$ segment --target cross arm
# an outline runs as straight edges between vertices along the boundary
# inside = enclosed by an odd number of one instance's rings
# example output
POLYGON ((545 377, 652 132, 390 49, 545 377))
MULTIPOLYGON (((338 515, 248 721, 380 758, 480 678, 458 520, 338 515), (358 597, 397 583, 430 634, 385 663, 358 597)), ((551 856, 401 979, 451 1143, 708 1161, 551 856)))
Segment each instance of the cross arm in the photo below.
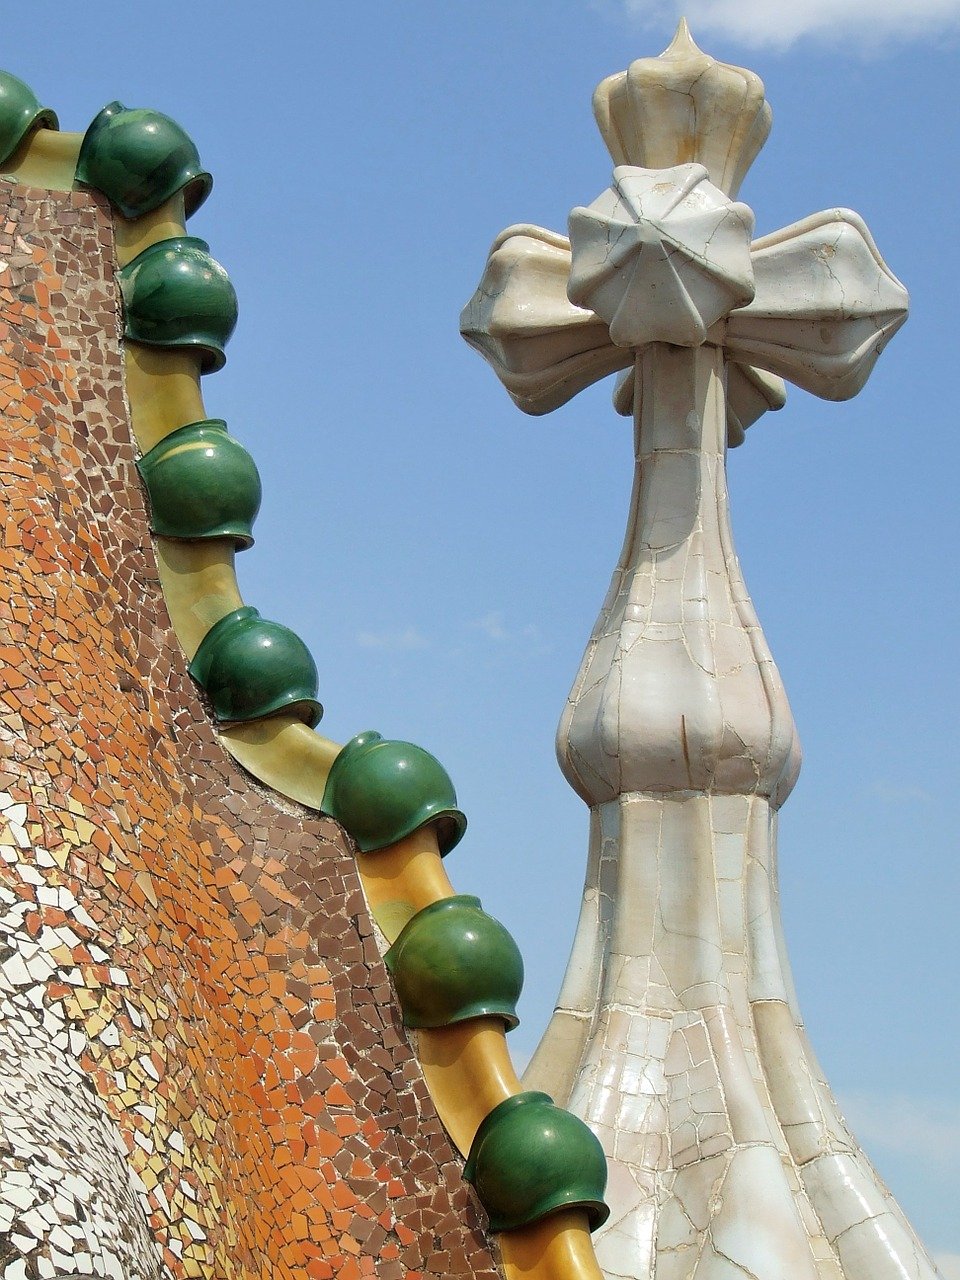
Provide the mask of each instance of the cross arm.
MULTIPOLYGON (((526 223, 507 228, 493 243, 479 287, 459 317, 462 336, 488 361, 514 402, 523 411, 536 417, 560 408, 584 388, 613 373, 623 371, 614 393, 615 410, 629 417, 633 412, 635 350, 612 344, 607 325, 594 313, 569 302, 566 291, 571 255, 569 238, 526 223)), ((745 430, 766 411, 780 409, 786 400, 781 378, 731 363, 728 368, 727 429, 731 448, 743 442, 745 430)))
POLYGON ((756 291, 753 301, 728 315, 723 343, 730 358, 754 363, 823 398, 836 401, 851 398, 862 389, 880 353, 908 316, 908 292, 885 263, 864 221, 853 211, 840 208, 818 213, 753 242, 751 251, 756 291))
MULTIPOLYGON (((633 370, 635 351, 612 343, 607 325, 594 313, 569 302, 566 291, 571 255, 569 238, 527 223, 509 227, 494 241, 480 285, 460 316, 461 334, 487 360, 519 409, 533 416, 544 415, 563 405, 586 387, 615 372, 624 371, 613 397, 616 410, 628 416, 633 413, 633 370)), ((745 430, 766 411, 781 408, 786 399, 781 378, 731 364, 728 375, 727 427, 730 446, 742 443, 745 430)))
MULTIPOLYGON (((861 390, 882 349, 907 317, 908 293, 886 265, 861 217, 848 210, 833 208, 751 242, 750 253, 755 289, 753 300, 732 310, 706 333, 706 342, 724 346, 728 364, 728 437, 731 445, 740 443, 745 429, 767 410, 781 407, 784 401, 783 377, 823 399, 846 399, 861 390)), ((637 349, 613 342, 608 325, 593 310, 571 303, 566 293, 574 256, 568 238, 532 225, 510 227, 494 241, 479 288, 461 315, 461 333, 489 361, 518 407, 531 414, 548 413, 603 376, 632 367, 637 349)), ((633 379, 625 377, 615 393, 616 408, 631 413, 633 379)))
POLYGON ((538 416, 555 410, 587 386, 613 372, 633 366, 633 352, 612 344, 607 325, 594 312, 573 305, 566 296, 571 260, 570 240, 566 237, 537 226, 522 224, 506 228, 493 243, 478 289, 461 313, 460 330, 465 340, 489 362, 520 410, 538 416))

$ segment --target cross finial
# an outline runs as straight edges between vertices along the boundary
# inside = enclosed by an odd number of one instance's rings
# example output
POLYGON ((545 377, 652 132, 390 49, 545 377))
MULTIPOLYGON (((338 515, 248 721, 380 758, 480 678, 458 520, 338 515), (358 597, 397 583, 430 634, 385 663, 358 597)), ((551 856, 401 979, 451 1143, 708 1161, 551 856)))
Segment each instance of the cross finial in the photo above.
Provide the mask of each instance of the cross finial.
MULTIPOLYGON (((763 411, 783 403, 782 376, 823 397, 840 400, 859 391, 885 343, 905 318, 907 298, 857 214, 832 208, 753 242, 753 213, 734 194, 769 130, 771 117, 758 76, 702 54, 682 23, 668 50, 603 81, 594 98, 597 120, 615 162, 613 186, 570 216, 569 238, 532 226, 511 227, 495 240, 480 287, 461 318, 464 335, 489 360, 517 403, 529 413, 548 412, 606 373, 625 369, 615 403, 635 416, 635 478, 624 544, 559 725, 556 752, 566 779, 591 809, 591 848, 577 936, 558 1006, 524 1082, 568 1104, 596 1130, 610 1161, 611 1219, 598 1238, 597 1260, 610 1280, 650 1280, 668 1273, 708 1280, 735 1272, 762 1280, 815 1280, 826 1271, 844 1280, 935 1280, 886 1194, 854 1148, 798 1028, 777 919, 775 820, 799 771, 799 745, 786 694, 747 593, 730 531, 725 452, 763 411), (864 1204, 884 1207, 864 1219, 864 1204)), ((605 495, 593 475, 583 505, 605 495)))
POLYGON ((679 18, 678 26, 670 44, 663 52, 662 57, 681 56, 691 53, 701 53, 692 36, 686 16, 679 18))
POLYGON ((697 48, 685 19, 681 19, 672 41, 659 57, 640 58, 625 70, 602 81, 595 92, 593 103, 597 124, 615 164, 659 169, 694 160, 706 166, 712 182, 729 197, 735 195, 746 173, 770 132, 772 116, 761 79, 751 71, 718 61, 697 48))
MULTIPOLYGON (((684 260, 692 274, 722 276, 724 252, 710 235, 701 235, 713 215, 694 217, 695 206, 712 203, 717 228, 753 222, 749 209, 730 200, 769 132, 772 117, 759 76, 701 53, 683 21, 661 57, 640 59, 600 84, 594 96, 595 117, 617 167, 614 187, 571 218, 571 239, 528 225, 510 227, 495 240, 481 284, 460 318, 462 335, 488 359, 518 405, 534 415, 551 411, 596 379, 632 366, 645 341, 722 345, 728 361, 728 438, 731 446, 742 442, 744 430, 764 412, 784 404, 783 377, 826 399, 844 399, 860 391, 882 348, 907 316, 907 293, 884 262, 861 218, 845 209, 819 213, 745 246, 725 237, 734 281, 718 311, 713 288, 705 290, 706 312, 701 321, 673 324, 678 307, 688 309, 689 291, 673 289, 672 265, 684 260), (616 209, 607 231, 618 239, 609 251, 620 263, 621 303, 613 306, 610 277, 602 301, 581 286, 591 257, 605 250, 595 242, 598 218, 616 209), (753 295, 744 286, 743 252, 749 252, 753 295), (628 253, 622 237, 628 224, 636 252, 628 253), (671 228, 661 224, 656 210, 671 209, 671 228), (640 185, 647 195, 636 203, 640 185)), ((620 385, 614 399, 620 412, 631 412, 632 382, 620 385)))

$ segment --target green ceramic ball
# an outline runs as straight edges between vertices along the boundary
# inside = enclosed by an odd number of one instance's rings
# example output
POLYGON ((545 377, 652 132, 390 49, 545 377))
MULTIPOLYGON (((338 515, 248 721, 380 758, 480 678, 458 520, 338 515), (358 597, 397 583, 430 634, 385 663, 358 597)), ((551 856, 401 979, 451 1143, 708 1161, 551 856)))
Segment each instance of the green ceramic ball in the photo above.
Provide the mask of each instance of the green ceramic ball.
POLYGON ((143 457, 137 465, 148 491, 151 508, 151 529, 161 536, 189 540, 230 538, 239 550, 253 545, 252 526, 260 506, 261 482, 255 463, 245 448, 227 432, 226 423, 221 420, 206 420, 184 426, 168 435, 143 457))
POLYGON ((399 841, 427 824, 435 824, 441 853, 445 854, 457 844, 466 830, 466 818, 457 807, 457 797, 451 780, 437 760, 422 748, 408 742, 383 739, 380 734, 370 730, 353 738, 341 751, 332 765, 323 800, 323 811, 336 818, 346 828, 362 852, 371 852, 399 841))
POLYGON ((208 196, 212 186, 212 176, 202 167, 196 146, 178 123, 160 112, 148 109, 127 109, 118 101, 105 106, 91 124, 82 141, 76 172, 77 180, 101 191, 126 218, 134 219, 157 208, 177 192, 183 190, 185 212, 188 217, 208 196))
POLYGON ((523 985, 523 961, 516 944, 505 927, 482 910, 479 898, 460 894, 432 903, 417 913, 403 929, 384 958, 395 982, 405 1025, 415 1028, 437 1028, 479 1017, 501 1017, 509 1030, 518 1025, 516 1007, 523 985))
POLYGON ((52 110, 42 107, 30 88, 17 77, 7 72, 0 72, 0 164, 6 163, 33 129, 43 127, 56 130, 58 126, 57 116, 52 110))
POLYGON ((222 368, 225 362, 224 348, 236 325, 238 313, 236 293, 224 268, 209 255, 207 242, 195 237, 184 236, 171 238, 151 244, 120 271, 119 280, 125 315, 125 337, 145 345, 174 350, 196 350, 201 356, 201 370, 206 373, 222 368))
POLYGON ((579 1208, 586 1212, 592 1231, 605 1223, 610 1211, 604 1200, 607 1172, 605 1155, 598 1139, 580 1119, 554 1104, 548 1094, 527 1091, 504 1100, 485 1117, 476 1133, 463 1174, 473 1185, 488 1215, 492 1232, 520 1228, 561 1210, 579 1208))
POLYGON ((317 700, 318 674, 312 658, 304 643, 289 628, 262 618, 254 607, 244 606, 227 615, 216 623, 204 637, 189 667, 189 674, 208 692, 217 720, 228 723, 244 722, 286 712, 297 715, 313 728, 322 717, 322 707, 317 700))

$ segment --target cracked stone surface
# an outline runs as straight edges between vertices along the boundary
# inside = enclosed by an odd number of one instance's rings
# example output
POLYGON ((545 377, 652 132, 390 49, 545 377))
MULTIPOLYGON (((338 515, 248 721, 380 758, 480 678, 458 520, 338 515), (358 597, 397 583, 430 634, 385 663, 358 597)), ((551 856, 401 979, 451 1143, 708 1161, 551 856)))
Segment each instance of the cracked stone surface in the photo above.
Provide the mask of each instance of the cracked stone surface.
POLYGON ((614 189, 572 217, 570 242, 531 226, 510 228, 495 243, 479 291, 463 314, 464 335, 488 359, 522 409, 544 413, 609 371, 624 367, 614 404, 634 417, 636 469, 623 549, 558 729, 557 751, 563 773, 591 810, 591 834, 582 910, 557 1009, 524 1079, 581 1115, 599 1136, 609 1159, 611 1217, 595 1238, 599 1261, 610 1280, 931 1280, 936 1269, 847 1128, 804 1034, 781 930, 776 859, 776 815, 799 775, 800 749, 787 697, 746 589, 731 536, 725 452, 762 413, 783 403, 781 376, 826 399, 845 399, 861 389, 882 348, 906 317, 907 297, 857 214, 834 208, 806 219, 746 246, 752 215, 728 201, 767 134, 770 117, 758 78, 702 55, 683 24, 669 50, 603 82, 594 100, 598 121, 616 164, 614 189), (710 210, 695 218, 668 218, 699 185, 710 210), (559 293, 564 264, 568 266, 567 307, 559 293))

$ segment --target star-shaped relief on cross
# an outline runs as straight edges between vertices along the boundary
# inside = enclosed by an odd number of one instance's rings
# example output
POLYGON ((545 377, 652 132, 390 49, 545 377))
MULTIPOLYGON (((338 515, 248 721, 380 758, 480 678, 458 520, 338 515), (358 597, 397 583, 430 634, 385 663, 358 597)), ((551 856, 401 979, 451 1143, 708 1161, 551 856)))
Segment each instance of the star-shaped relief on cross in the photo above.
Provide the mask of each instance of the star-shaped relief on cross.
POLYGON ((747 426, 785 402, 784 378, 827 400, 847 399, 861 390, 881 350, 907 317, 908 293, 886 265, 861 217, 845 208, 824 211, 752 242, 753 214, 731 198, 770 130, 771 113, 754 74, 716 62, 696 48, 683 22, 670 48, 658 59, 643 59, 599 85, 594 101, 596 119, 616 164, 613 185, 588 207, 572 211, 568 238, 533 225, 514 225, 496 237, 479 288, 461 315, 461 333, 491 364, 520 409, 538 415, 557 408, 586 386, 615 371, 629 370, 616 386, 615 405, 625 415, 636 409, 632 371, 637 353, 653 341, 693 348, 705 343, 723 347, 727 363, 727 433, 730 446, 741 444, 747 426))

